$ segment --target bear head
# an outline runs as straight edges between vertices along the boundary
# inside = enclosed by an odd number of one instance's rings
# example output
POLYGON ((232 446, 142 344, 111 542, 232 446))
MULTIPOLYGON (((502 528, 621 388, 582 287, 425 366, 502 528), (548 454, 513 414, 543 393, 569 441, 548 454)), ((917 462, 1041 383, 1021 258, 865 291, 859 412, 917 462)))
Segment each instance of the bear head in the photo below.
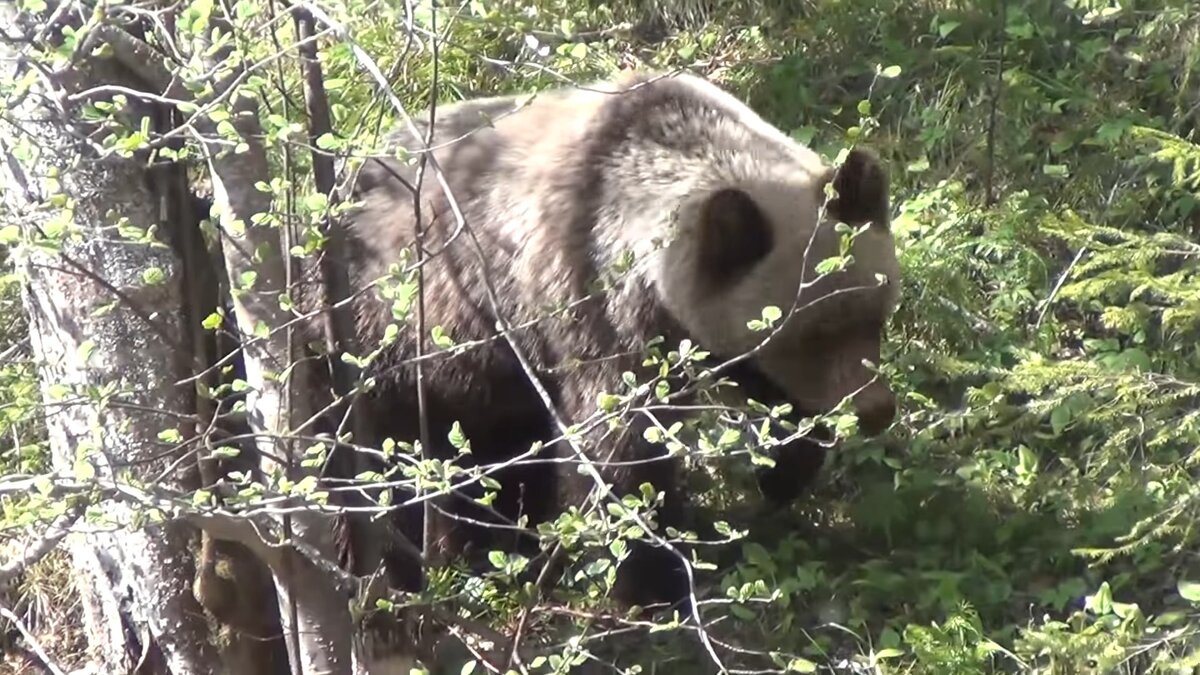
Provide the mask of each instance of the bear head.
POLYGON ((677 215, 677 236, 668 244, 658 265, 659 293, 673 315, 704 348, 727 359, 746 354, 753 367, 803 415, 825 414, 850 398, 862 432, 871 437, 891 426, 897 408, 888 383, 868 363, 878 365, 886 323, 898 299, 899 269, 889 218, 888 174, 876 155, 866 149, 854 148, 836 170, 820 163, 815 153, 800 148, 793 155, 798 161, 768 164, 715 180, 683 203, 677 215), (771 328, 753 327, 767 305, 777 307, 782 315, 771 328))

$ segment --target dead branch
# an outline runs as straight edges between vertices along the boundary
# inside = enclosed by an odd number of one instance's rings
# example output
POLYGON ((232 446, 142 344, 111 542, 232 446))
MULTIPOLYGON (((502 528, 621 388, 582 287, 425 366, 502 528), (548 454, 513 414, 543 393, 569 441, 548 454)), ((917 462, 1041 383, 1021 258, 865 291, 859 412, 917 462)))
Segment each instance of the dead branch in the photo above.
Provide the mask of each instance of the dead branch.
POLYGON ((47 670, 54 675, 65 675, 64 671, 53 662, 42 647, 36 638, 29 630, 16 614, 4 606, 0 606, 0 616, 10 622, 21 634, 25 641, 47 670))

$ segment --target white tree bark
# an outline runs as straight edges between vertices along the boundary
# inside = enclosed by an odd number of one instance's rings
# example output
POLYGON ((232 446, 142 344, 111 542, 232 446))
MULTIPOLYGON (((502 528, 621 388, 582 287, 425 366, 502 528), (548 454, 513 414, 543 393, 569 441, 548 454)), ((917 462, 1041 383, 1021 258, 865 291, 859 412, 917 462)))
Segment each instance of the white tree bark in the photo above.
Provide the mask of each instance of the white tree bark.
MULTIPOLYGON (((175 385, 183 369, 174 348, 180 341, 178 268, 169 248, 122 241, 112 227, 118 214, 134 226, 147 227, 158 223, 157 201, 149 194, 143 168, 131 161, 90 157, 81 153, 74 109, 47 104, 73 88, 97 82, 121 82, 122 74, 111 66, 94 64, 54 77, 41 77, 27 98, 9 112, 16 125, 0 123, 0 140, 5 154, 4 195, 9 224, 19 224, 28 242, 54 230, 64 211, 50 200, 65 194, 73 210, 60 251, 28 246, 18 250, 20 268, 27 276, 25 299, 34 353, 39 362, 54 469, 62 477, 147 480, 164 471, 173 460, 158 432, 180 425, 179 413, 188 413, 186 391, 175 385), (163 271, 161 283, 146 283, 142 271, 154 268, 163 271)), ((134 511, 120 503, 102 504, 105 520, 67 537, 93 658, 102 672, 130 672, 139 661, 150 665, 145 672, 212 673, 219 669, 218 653, 211 644, 201 608, 191 594, 192 571, 185 527, 175 523, 137 527, 134 511)), ((15 58, 0 59, 0 79, 13 77, 15 58)), ((15 26, 10 5, 0 8, 0 25, 15 26)), ((0 42, 6 58, 15 52, 0 42)))
MULTIPOLYGON (((27 243, 51 231, 62 212, 58 192, 72 200, 71 235, 59 251, 25 246, 21 264, 30 278, 25 299, 46 402, 55 411, 48 421, 56 472, 84 478, 94 473, 107 484, 144 481, 168 488, 179 472, 169 446, 158 439, 165 428, 183 429, 191 410, 188 377, 190 354, 183 353, 181 271, 169 247, 123 241, 113 228, 119 216, 140 229, 160 224, 159 204, 138 161, 112 158, 97 160, 79 134, 80 111, 65 104, 69 94, 100 85, 119 85, 188 100, 154 52, 111 25, 93 28, 78 53, 89 54, 102 43, 110 47, 111 59, 91 60, 58 78, 43 77, 15 114, 19 126, 0 126, 0 161, 7 170, 4 198, 27 243), (107 387, 113 390, 100 403, 81 395, 107 387), (61 405, 64 385, 79 404, 61 405), (25 137, 41 151, 24 156, 25 137)), ((206 154, 230 283, 237 289, 250 271, 258 278, 253 288, 233 297, 237 328, 244 337, 248 413, 264 458, 288 458, 291 450, 280 439, 311 414, 302 391, 291 397, 285 379, 293 348, 284 330, 260 338, 260 327, 277 328, 293 318, 278 303, 285 286, 286 264, 277 229, 255 223, 255 216, 268 211, 271 199, 255 187, 270 178, 256 101, 227 91, 238 83, 240 68, 216 65, 237 55, 226 48, 209 50, 213 72, 225 73, 206 99, 225 101, 244 148, 235 155, 213 122, 201 118, 189 132, 206 154)), ((131 672, 140 661, 151 664, 147 672, 176 674, 229 672, 212 640, 203 610, 192 594, 193 564, 183 523, 170 521, 149 527, 99 527, 68 540, 84 600, 88 637, 100 672, 131 672)), ((293 673, 338 675, 352 672, 353 627, 344 586, 311 559, 335 560, 330 516, 312 511, 292 515, 290 536, 306 545, 304 556, 287 547, 270 547, 239 529, 235 537, 220 522, 194 518, 192 522, 252 548, 269 564, 275 579, 293 673)), ((123 526, 135 525, 139 514, 126 504, 105 502, 103 514, 123 526)), ((267 459, 262 466, 268 476, 298 480, 297 467, 267 459)), ((12 4, 0 3, 0 26, 14 26, 12 4)), ((383 659, 368 668, 373 673, 394 672, 383 659)), ((0 64, 11 71, 18 58, 0 64)))
MULTIPOLYGON (((250 387, 247 400, 250 421, 258 436, 265 474, 275 479, 285 476, 294 481, 300 479, 298 463, 278 464, 268 458, 291 458, 291 447, 278 439, 314 412, 303 404, 308 396, 290 396, 287 381, 281 377, 292 361, 292 347, 287 330, 272 330, 268 337, 255 340, 260 324, 270 329, 282 328, 293 318, 280 307, 279 298, 286 286, 286 259, 278 230, 254 223, 254 216, 268 212, 272 200, 255 186, 270 180, 256 100, 234 93, 233 120, 246 149, 237 155, 226 144, 210 143, 207 148, 215 204, 224 238, 225 264, 231 287, 238 288, 245 273, 253 272, 257 279, 253 289, 233 295, 237 325, 243 335, 246 380, 250 387)), ((323 572, 296 555, 281 569, 273 568, 280 599, 280 613, 293 662, 292 671, 298 675, 351 673, 352 624, 347 599, 323 572)), ((336 560, 332 536, 334 524, 329 516, 314 512, 298 512, 291 517, 291 535, 330 560, 336 560)), ((223 95, 236 79, 237 70, 214 88, 217 96, 223 95)), ((200 124, 200 132, 207 138, 218 138, 216 125, 200 124)), ((218 50, 214 56, 214 69, 220 60, 230 58, 227 50, 218 50)))

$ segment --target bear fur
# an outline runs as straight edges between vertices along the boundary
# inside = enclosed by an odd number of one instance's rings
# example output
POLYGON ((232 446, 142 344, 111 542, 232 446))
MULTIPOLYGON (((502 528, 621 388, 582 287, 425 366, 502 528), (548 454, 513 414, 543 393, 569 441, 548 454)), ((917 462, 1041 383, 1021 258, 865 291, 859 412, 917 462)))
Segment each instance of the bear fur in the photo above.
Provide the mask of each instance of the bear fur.
MULTIPOLYGON (((450 201, 429 165, 421 182, 420 219, 426 259, 423 269, 425 330, 438 326, 457 344, 473 343, 467 350, 430 354, 423 362, 430 453, 445 460, 460 455, 446 438, 456 422, 471 445, 467 466, 501 463, 544 443, 533 463, 513 465, 494 475, 504 488, 489 509, 471 501, 483 493, 477 482, 460 498, 441 501, 429 534, 441 555, 536 546, 536 538, 516 536, 512 524, 525 515, 532 526, 582 502, 593 490, 595 478, 576 470, 574 448, 560 439, 558 422, 585 425, 577 440, 618 499, 650 482, 664 497, 655 519, 659 529, 681 523, 687 496, 679 490, 680 461, 642 436, 650 417, 634 413, 616 427, 585 424, 596 417, 601 396, 628 393, 621 374, 630 371, 646 382, 645 345, 660 336, 669 350, 688 340, 711 352, 712 365, 751 351, 725 374, 742 384, 742 394, 767 403, 791 402, 797 415, 823 414, 851 395, 863 430, 874 434, 890 424, 896 407, 887 385, 861 362, 878 362, 884 325, 897 300, 898 268, 889 224, 888 175, 873 153, 854 149, 837 172, 723 90, 695 76, 642 73, 580 88, 564 88, 527 97, 490 97, 436 108, 431 148, 454 200, 450 201), (854 265, 813 282, 817 262, 839 251, 836 222, 865 227, 853 242, 854 265), (797 308, 763 347, 765 334, 746 327, 767 306, 797 308), (525 368, 531 368, 542 390, 532 384, 525 368), (830 181, 838 194, 826 202, 830 181)), ((386 155, 363 161, 353 185, 354 208, 347 216, 347 266, 352 288, 369 287, 403 259, 411 265, 416 234, 413 189, 418 182, 417 163, 386 155)), ((377 437, 355 442, 377 448, 384 437, 413 443, 421 433, 414 365, 416 330, 407 324, 371 367, 376 386, 360 401, 377 437)), ((634 546, 618 573, 616 596, 627 603, 675 602, 687 596, 688 582, 677 554, 649 544, 634 546)), ((776 466, 759 475, 763 493, 777 504, 792 500, 819 469, 826 449, 813 440, 799 439, 775 451, 776 466)), ((371 290, 356 295, 353 305, 358 337, 367 350, 379 344, 393 320, 392 301, 371 290)), ((388 141, 415 156, 424 146, 405 128, 388 141)), ((660 414, 664 427, 688 413, 660 414)), ((422 137, 429 133, 428 117, 415 121, 422 137)))

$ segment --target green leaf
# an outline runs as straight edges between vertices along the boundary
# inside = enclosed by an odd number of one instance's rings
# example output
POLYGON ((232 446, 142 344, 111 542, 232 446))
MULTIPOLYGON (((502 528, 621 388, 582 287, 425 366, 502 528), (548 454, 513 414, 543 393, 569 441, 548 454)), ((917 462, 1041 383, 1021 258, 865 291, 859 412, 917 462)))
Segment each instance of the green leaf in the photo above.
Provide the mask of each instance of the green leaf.
POLYGON ((395 342, 399 334, 399 328, 397 324, 393 323, 389 323, 385 329, 384 335, 381 341, 382 345, 389 345, 395 342))
POLYGON ((1169 611, 1155 617, 1151 623, 1156 626, 1167 627, 1180 624, 1188 619, 1188 613, 1183 611, 1169 611))
POLYGON ((815 269, 819 275, 826 275, 838 271, 843 265, 845 259, 838 256, 833 256, 822 260, 817 264, 815 269))
POLYGON ((757 466, 762 466, 772 468, 776 466, 776 462, 770 456, 755 452, 751 452, 750 457, 752 465, 757 466))
POLYGON ((94 340, 89 339, 82 342, 77 349, 77 356, 81 362, 86 363, 89 361, 90 357, 94 351, 96 346, 94 340))
POLYGON ((748 542, 743 547, 743 554, 750 564, 760 568, 768 569, 772 567, 772 561, 771 554, 763 545, 756 542, 748 542))
POLYGON ((610 552, 617 560, 621 560, 628 552, 628 545, 624 540, 619 539, 612 541, 609 545, 610 552))
POLYGON ((941 38, 945 38, 957 28, 961 25, 961 22, 955 21, 946 21, 939 24, 937 31, 941 38))
POLYGON ((440 325, 436 325, 431 330, 431 338, 436 347, 443 349, 448 349, 454 346, 454 340, 449 336, 444 327, 440 325))
POLYGON ((0 245, 10 245, 17 242, 20 236, 20 231, 17 225, 11 225, 0 228, 0 245))
POLYGON ((787 672, 812 673, 817 672, 817 667, 815 663, 803 658, 795 657, 787 665, 787 672))
POLYGON ((773 306, 768 306, 763 308, 762 315, 763 320, 770 324, 774 324, 776 322, 782 317, 782 311, 779 307, 773 306))
POLYGON ((33 484, 35 489, 40 495, 47 496, 50 494, 54 487, 53 481, 49 478, 45 476, 38 476, 33 479, 33 484))
POLYGON ((793 140, 802 145, 806 146, 810 144, 815 136, 817 131, 815 127, 810 125, 807 125, 793 130, 790 134, 793 140))
POLYGON ((1072 414, 1070 408, 1067 404, 1062 404, 1057 407, 1051 412, 1050 419, 1051 426, 1055 435, 1060 435, 1065 429, 1070 422, 1072 414))
POLYGON ((182 436, 178 429, 168 428, 160 432, 157 436, 159 440, 168 443, 177 443, 182 440, 182 436))
POLYGON ((1032 474, 1036 472, 1038 465, 1038 459, 1036 454, 1026 446, 1023 445, 1018 448, 1019 460, 1019 469, 1022 474, 1032 474))
POLYGON ((895 648, 902 643, 902 638, 896 630, 890 627, 884 628, 880 635, 879 644, 886 649, 895 648))
POLYGON ((722 432, 717 444, 717 446, 722 448, 730 446, 736 443, 741 437, 741 433, 738 429, 730 428, 726 428, 722 432))
POLYGON ((1113 602, 1111 590, 1108 582, 1103 582, 1095 594, 1086 599, 1085 606, 1098 616, 1110 614, 1113 610, 1113 602))
POLYGON ((455 421, 447 437, 454 448, 461 450, 469 448, 469 444, 467 439, 459 422, 455 421))
POLYGON ((921 173, 930 169, 930 163, 927 157, 923 157, 906 165, 906 171, 913 173, 921 173))
POLYGON ((305 197, 303 201, 305 208, 312 212, 323 212, 326 208, 328 204, 328 200, 325 194, 321 193, 311 193, 305 197))
MULTIPOLYGON (((757 618, 753 611, 742 605, 734 604, 729 606, 730 612, 737 618, 749 622, 755 621, 757 618)), ((812 671, 797 671, 800 672, 814 672, 812 671)))
POLYGON ((73 469, 75 478, 80 481, 89 481, 95 477, 95 468, 89 460, 85 457, 78 457, 74 463, 73 469))
POLYGON ((1182 597, 1192 603, 1200 604, 1200 582, 1189 581, 1180 579, 1177 583, 1177 590, 1182 597))
POLYGON ((142 271, 142 281, 148 285, 156 285, 162 283, 165 278, 165 274, 162 269, 156 267, 152 267, 142 271))
POLYGON ((600 393, 597 397, 597 404, 600 409, 605 412, 610 412, 614 410, 621 400, 619 396, 606 393, 600 393))
POLYGON ((897 77, 901 74, 902 70, 899 65, 893 65, 883 69, 880 73, 881 76, 889 79, 897 77))

